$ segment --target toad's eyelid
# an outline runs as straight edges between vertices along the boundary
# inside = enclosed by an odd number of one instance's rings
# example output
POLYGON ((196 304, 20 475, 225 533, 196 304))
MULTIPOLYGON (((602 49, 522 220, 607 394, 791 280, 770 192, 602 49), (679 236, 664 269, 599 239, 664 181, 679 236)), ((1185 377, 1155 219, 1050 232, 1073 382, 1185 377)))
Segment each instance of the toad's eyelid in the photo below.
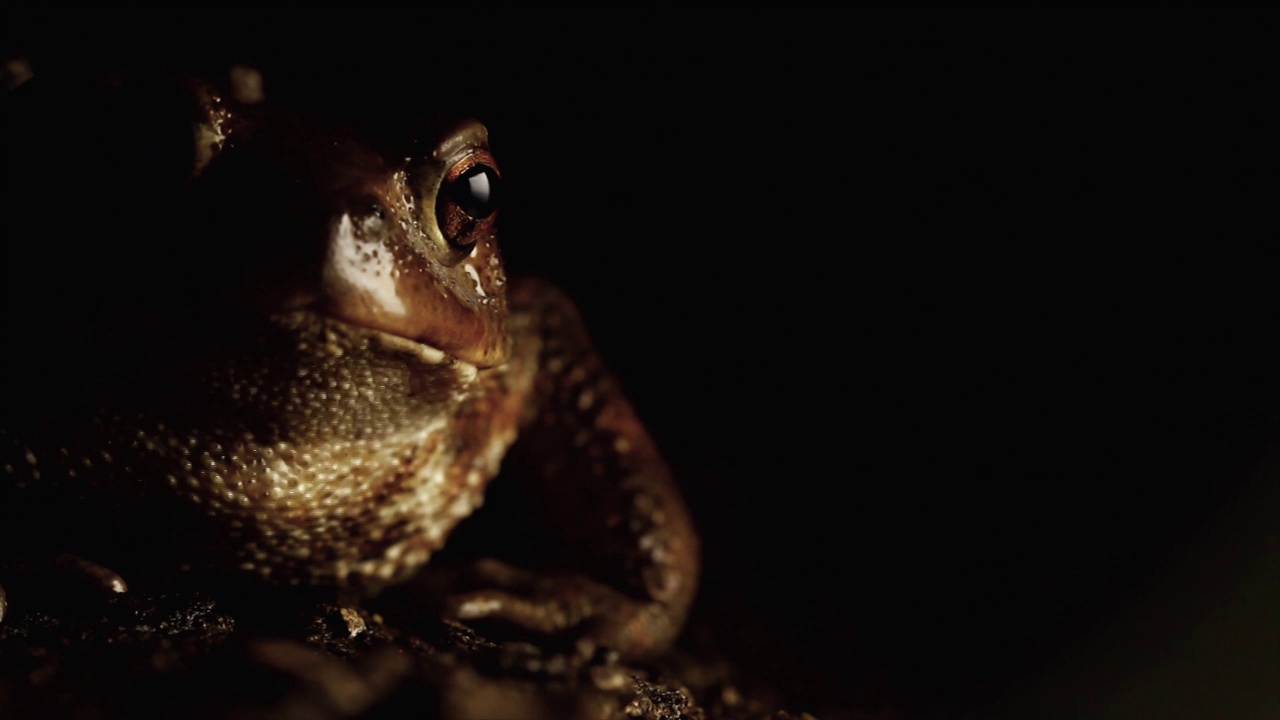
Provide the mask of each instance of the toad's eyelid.
POLYGON ((475 120, 466 120, 461 123, 441 139, 433 153, 435 159, 451 164, 479 151, 489 152, 488 131, 483 124, 475 120))

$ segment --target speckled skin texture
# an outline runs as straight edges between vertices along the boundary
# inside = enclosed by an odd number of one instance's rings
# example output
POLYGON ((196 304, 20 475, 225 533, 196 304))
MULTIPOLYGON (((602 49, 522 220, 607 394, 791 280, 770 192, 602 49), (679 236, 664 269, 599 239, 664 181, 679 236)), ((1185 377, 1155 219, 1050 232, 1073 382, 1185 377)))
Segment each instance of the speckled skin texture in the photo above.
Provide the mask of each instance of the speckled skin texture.
MULTIPOLYGON (((367 595, 412 576, 442 547, 456 524, 476 510, 513 444, 564 536, 583 552, 579 571, 544 577, 489 561, 476 568, 487 586, 448 597, 443 606, 457 618, 497 620, 542 633, 572 632, 635 657, 653 656, 672 643, 693 600, 698 572, 698 542, 683 502, 656 448, 592 348, 573 304, 545 282, 508 282, 497 246, 495 214, 471 216, 456 197, 469 169, 498 174, 483 127, 473 122, 442 124, 412 151, 393 155, 324 130, 269 104, 243 105, 198 82, 167 77, 130 84, 104 102, 123 104, 137 88, 161 87, 179 98, 193 137, 187 172, 166 185, 165 211, 183 219, 191 240, 259 248, 251 272, 241 272, 226 255, 210 258, 218 303, 200 297, 214 323, 157 332, 129 313, 103 312, 90 329, 98 348, 130 346, 136 353, 86 353, 85 370, 55 401, 14 402, 0 425, 0 507, 6 554, 28 557, 69 550, 106 564, 148 569, 151 553, 179 567, 255 576, 270 583, 335 588, 348 595, 367 595)), ((22 602, 11 584, 8 602, 22 602)))

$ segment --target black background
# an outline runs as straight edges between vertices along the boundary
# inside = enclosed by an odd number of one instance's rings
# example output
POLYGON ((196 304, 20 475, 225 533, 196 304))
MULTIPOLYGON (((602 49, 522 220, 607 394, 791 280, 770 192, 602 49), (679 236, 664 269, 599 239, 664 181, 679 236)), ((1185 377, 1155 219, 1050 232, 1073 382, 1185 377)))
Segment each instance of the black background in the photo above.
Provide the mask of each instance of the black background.
MULTIPOLYGON (((427 111, 472 114, 486 122, 507 183, 502 242, 511 270, 548 276, 576 297, 601 348, 674 465, 704 535, 706 566, 698 613, 719 646, 798 689, 797 707, 832 717, 884 702, 907 713, 1238 717, 1280 714, 1276 559, 1279 366, 1266 348, 1276 330, 1275 118, 1265 108, 1275 93, 1273 18, 1260 4, 456 5, 303 3, 283 5, 8 5, 3 50, 51 65, 152 58, 216 75, 235 61, 262 69, 268 96, 380 132, 397 133, 427 111)), ((93 168, 69 168, 67 193, 92 192, 93 168)))

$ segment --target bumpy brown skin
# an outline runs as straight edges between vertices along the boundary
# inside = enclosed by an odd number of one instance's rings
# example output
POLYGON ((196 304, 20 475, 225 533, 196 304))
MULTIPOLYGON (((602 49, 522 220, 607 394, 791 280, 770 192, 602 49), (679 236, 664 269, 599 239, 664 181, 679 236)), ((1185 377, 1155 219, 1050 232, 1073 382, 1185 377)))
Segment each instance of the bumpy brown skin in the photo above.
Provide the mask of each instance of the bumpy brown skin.
POLYGON ((537 363, 528 396, 521 404, 520 458, 530 464, 542 495, 556 500, 547 505, 557 526, 574 546, 582 549, 593 577, 609 580, 601 583, 584 577, 540 579, 490 562, 481 568, 501 588, 453 598, 452 607, 461 618, 500 618, 549 634, 586 623, 593 637, 631 657, 650 657, 667 648, 674 641, 694 597, 700 557, 696 533, 679 493, 654 444, 591 345, 575 307, 561 292, 541 282, 517 283, 510 296, 518 362, 537 363))
MULTIPOLYGON (((77 416, 41 406, 39 419, 8 416, 0 426, 0 520, 13 527, 40 506, 45 541, 59 542, 60 522, 94 524, 104 541, 120 531, 113 517, 171 534, 180 562, 185 548, 213 547, 219 562, 276 583, 327 586, 367 595, 415 574, 480 501, 515 440, 559 528, 584 554, 582 573, 542 577, 489 562, 476 569, 490 587, 450 598, 446 605, 458 618, 503 620, 541 633, 577 632, 634 659, 650 657, 671 646, 694 597, 699 569, 698 543, 688 512, 655 446, 591 346, 576 310, 562 294, 542 282, 507 282, 496 240, 493 214, 470 215, 454 198, 467 170, 496 168, 483 127, 473 122, 442 127, 434 144, 412 156, 389 158, 269 105, 240 105, 200 82, 174 80, 191 114, 192 167, 168 200, 201 247, 220 247, 230 240, 257 253, 251 273, 234 266, 235 257, 211 258, 213 281, 196 288, 239 288, 215 342, 194 337, 155 371, 103 375, 106 391, 77 416)), ((134 355, 96 369, 151 367, 166 339, 143 333, 126 344, 134 355)), ((124 326, 109 326, 99 337, 118 340, 124 326)), ((92 141, 109 145, 111 133, 99 130, 92 141)), ((123 99, 100 113, 118 116, 123 99)))

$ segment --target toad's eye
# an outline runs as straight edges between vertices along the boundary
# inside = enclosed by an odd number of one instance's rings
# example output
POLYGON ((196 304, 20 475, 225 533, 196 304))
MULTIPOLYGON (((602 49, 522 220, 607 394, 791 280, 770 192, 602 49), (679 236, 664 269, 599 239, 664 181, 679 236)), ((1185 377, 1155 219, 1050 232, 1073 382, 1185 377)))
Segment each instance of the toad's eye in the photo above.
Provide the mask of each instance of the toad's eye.
POLYGON ((436 214, 442 234, 453 247, 468 252, 482 236, 491 231, 493 216, 498 206, 501 180, 492 156, 486 151, 481 150, 467 156, 453 165, 444 176, 437 200, 436 214))
POLYGON ((483 219, 492 214, 496 208, 495 197, 499 180, 496 171, 487 165, 474 165, 455 180, 450 187, 454 200, 463 212, 475 219, 483 219))

